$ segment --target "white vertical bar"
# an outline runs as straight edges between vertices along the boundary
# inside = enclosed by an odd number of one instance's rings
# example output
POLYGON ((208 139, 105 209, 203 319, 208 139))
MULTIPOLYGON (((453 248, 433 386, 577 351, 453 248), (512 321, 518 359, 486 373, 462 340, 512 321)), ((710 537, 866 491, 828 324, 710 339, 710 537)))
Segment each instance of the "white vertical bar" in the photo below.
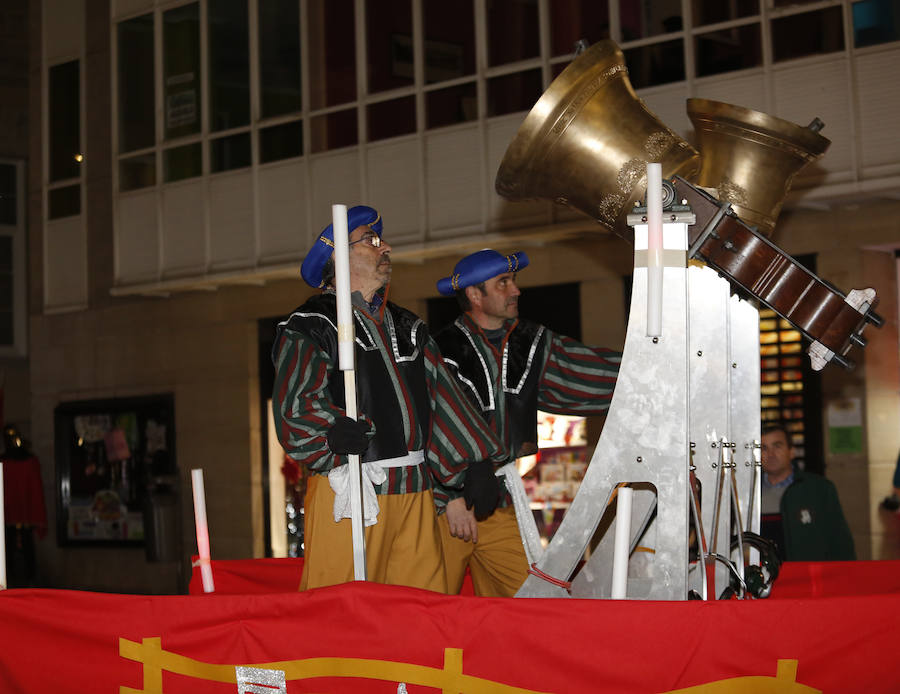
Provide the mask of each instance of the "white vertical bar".
POLYGON ((3 464, 0 462, 0 518, 3 522, 3 526, 0 530, 0 590, 7 589, 6 557, 5 534, 5 518, 4 493, 3 464))
POLYGON ((647 163, 647 191, 646 195, 648 231, 648 252, 647 256, 648 276, 647 307, 647 337, 657 337, 661 335, 663 276, 664 269, 663 264, 662 194, 661 163, 647 163))
POLYGON ((209 536, 205 500, 205 495, 202 469, 192 469, 191 473, 196 534, 203 591, 209 593, 215 590, 210 562, 210 553, 209 536))
POLYGON ((627 587, 628 565, 630 550, 631 525, 633 490, 630 486, 620 486, 617 491, 617 505, 613 562, 612 584, 610 598, 615 599, 625 599, 627 595, 627 587))
MULTIPOLYGON (((344 373, 345 410, 348 417, 358 419, 355 373, 354 332, 349 271, 349 235, 347 209, 345 205, 336 204, 332 205, 335 266, 335 283, 337 306, 337 327, 339 367, 344 373)), ((361 483, 361 468, 359 455, 349 455, 348 459, 350 482, 352 543, 355 580, 366 580, 365 541, 364 537, 361 483)))

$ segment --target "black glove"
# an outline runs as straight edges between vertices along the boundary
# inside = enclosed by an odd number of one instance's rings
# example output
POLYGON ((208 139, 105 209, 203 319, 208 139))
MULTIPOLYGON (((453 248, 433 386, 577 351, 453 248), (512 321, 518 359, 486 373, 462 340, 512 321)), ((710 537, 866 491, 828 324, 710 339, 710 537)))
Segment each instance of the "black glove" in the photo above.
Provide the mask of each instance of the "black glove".
POLYGON ((338 417, 327 433, 327 442, 330 449, 333 453, 346 455, 351 454, 362 454, 367 448, 369 444, 369 439, 367 435, 371 426, 363 420, 354 420, 346 416, 338 417))
POLYGON ((499 501, 500 487, 493 466, 490 462, 480 462, 469 465, 464 486, 464 497, 468 510, 473 508, 477 520, 484 520, 493 513, 499 501))

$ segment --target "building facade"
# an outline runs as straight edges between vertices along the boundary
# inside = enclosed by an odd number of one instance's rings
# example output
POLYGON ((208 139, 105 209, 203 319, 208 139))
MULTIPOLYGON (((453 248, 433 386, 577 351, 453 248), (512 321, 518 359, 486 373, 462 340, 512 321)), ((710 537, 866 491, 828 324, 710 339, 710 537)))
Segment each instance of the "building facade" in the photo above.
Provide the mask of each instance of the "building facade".
POLYGON ((28 279, 14 296, 11 320, 23 321, 3 357, 7 388, 7 418, 20 418, 41 461, 52 533, 39 544, 39 576, 43 585, 134 592, 178 592, 190 571, 186 561, 150 561, 142 547, 57 542, 72 509, 61 502, 59 407, 74 403, 171 395, 179 526, 171 540, 182 558, 194 552, 189 470, 204 469, 213 557, 264 556, 271 548, 270 485, 280 464, 266 454, 265 365, 258 325, 289 312, 310 294, 297 272, 304 253, 338 202, 372 204, 382 213, 396 263, 390 297, 424 316, 438 278, 448 273, 459 254, 486 246, 527 249, 533 264, 519 279, 527 287, 578 281, 583 341, 617 347, 624 337, 623 277, 631 272, 631 248, 576 212, 543 201, 510 203, 493 192, 497 167, 527 111, 574 56, 575 40, 612 38, 623 48, 632 82, 647 105, 668 126, 690 140, 685 98, 701 97, 737 104, 802 124, 819 116, 832 143, 827 155, 796 177, 774 239, 791 254, 815 254, 818 274, 843 289, 876 286, 886 320, 851 373, 830 366, 821 377, 825 467, 838 486, 862 559, 897 556, 896 534, 878 513, 877 500, 887 493, 900 440, 900 389, 895 248, 900 247, 900 145, 894 126, 900 91, 892 70, 900 57, 900 6, 888 0, 785 2, 778 0, 633 2, 629 0, 444 0, 21 0, 4 15, 27 26, 27 40, 4 58, 22 73, 21 50, 28 50, 27 87, 16 86, 17 135, 4 131, 0 160, 18 166, 26 227, 18 217, 10 236, 23 242, 11 261, 13 281, 28 279), (829 412, 857 402, 863 439, 853 450, 829 446, 829 412))

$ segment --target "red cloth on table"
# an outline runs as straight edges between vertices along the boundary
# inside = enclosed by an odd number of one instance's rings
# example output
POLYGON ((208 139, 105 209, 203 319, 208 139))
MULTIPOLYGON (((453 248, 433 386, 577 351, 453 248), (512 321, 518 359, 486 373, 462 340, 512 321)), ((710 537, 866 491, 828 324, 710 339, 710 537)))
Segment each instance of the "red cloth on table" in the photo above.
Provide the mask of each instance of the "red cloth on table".
POLYGON ((43 538, 47 532, 47 520, 39 460, 35 456, 23 459, 4 457, 0 458, 3 466, 5 525, 27 525, 34 526, 38 537, 43 538))

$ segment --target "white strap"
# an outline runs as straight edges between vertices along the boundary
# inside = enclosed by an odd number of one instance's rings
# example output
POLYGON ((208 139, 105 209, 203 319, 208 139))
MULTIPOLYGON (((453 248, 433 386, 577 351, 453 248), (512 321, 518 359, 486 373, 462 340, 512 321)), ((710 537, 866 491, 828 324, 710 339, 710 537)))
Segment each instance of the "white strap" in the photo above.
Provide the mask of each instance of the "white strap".
MULTIPOLYGON (((411 467, 421 464, 425 459, 424 450, 418 450, 399 457, 366 462, 362 467, 363 521, 366 527, 376 524, 379 508, 375 486, 383 483, 387 480, 386 468, 411 467)), ((351 517, 349 465, 342 465, 332 469, 328 474, 329 483, 335 494, 333 513, 335 522, 351 517)))
POLYGON ((537 562, 543 553, 543 548, 525 488, 517 469, 515 460, 499 468, 496 474, 505 478, 506 485, 511 495, 516 514, 517 523, 529 566, 537 562))

